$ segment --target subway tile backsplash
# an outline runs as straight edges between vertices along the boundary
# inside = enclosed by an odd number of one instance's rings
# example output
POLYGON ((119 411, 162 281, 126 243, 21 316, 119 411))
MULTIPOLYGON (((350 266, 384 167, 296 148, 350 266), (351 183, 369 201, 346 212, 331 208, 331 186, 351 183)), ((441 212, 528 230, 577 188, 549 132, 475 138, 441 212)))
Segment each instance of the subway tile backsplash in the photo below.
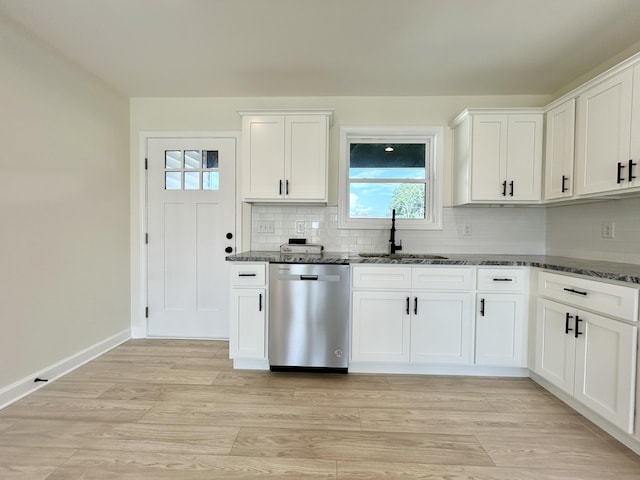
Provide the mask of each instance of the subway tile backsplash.
MULTIPOLYGON (((544 208, 457 207, 443 209, 443 230, 433 231, 397 230, 396 239, 402 241, 404 253, 452 253, 545 254, 546 216, 544 208), (463 235, 464 224, 471 225, 471 235, 463 235)), ((275 251, 290 238, 305 237, 309 243, 318 243, 324 245, 326 251, 343 253, 386 252, 389 247, 389 230, 353 230, 337 228, 337 207, 311 206, 273 206, 253 205, 252 210, 252 225, 251 250, 275 251), (273 233, 259 234, 257 226, 261 222, 273 222, 273 233), (305 235, 296 233, 296 222, 304 221, 305 235)))

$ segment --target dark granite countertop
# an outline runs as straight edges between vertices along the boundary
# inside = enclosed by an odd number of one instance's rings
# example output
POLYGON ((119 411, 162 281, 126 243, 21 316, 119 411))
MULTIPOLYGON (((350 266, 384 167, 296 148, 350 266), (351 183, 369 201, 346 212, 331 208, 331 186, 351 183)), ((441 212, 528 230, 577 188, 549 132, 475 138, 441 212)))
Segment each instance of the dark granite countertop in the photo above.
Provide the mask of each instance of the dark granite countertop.
POLYGON ((621 281, 640 285, 640 265, 579 259, 566 257, 531 255, 489 255, 453 254, 439 253, 443 258, 425 258, 415 257, 410 254, 399 255, 395 257, 361 257, 357 254, 325 253, 321 255, 293 254, 283 254, 271 251, 249 251, 225 257, 227 261, 233 261, 237 262, 246 261, 277 263, 312 263, 335 264, 382 264, 425 265, 518 266, 527 266, 570 273, 585 275, 598 278, 621 281))

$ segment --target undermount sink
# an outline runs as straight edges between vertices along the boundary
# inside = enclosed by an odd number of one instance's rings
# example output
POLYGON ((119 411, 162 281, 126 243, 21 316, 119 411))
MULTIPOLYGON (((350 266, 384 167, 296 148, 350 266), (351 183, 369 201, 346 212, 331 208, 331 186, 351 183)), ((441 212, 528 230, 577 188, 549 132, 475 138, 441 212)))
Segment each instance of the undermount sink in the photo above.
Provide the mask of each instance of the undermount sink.
POLYGON ((443 256, 430 254, 393 253, 395 254, 385 253, 360 253, 359 256, 365 258, 381 258, 404 259, 446 259, 448 258, 443 256))

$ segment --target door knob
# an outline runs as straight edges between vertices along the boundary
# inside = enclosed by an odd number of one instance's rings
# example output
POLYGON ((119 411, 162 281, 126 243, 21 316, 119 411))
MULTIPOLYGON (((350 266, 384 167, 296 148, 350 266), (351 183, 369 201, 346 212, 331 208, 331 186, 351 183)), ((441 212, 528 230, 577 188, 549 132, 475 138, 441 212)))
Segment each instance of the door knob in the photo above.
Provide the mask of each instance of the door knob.
POLYGON ((232 253, 233 249, 231 246, 229 246, 225 248, 225 252, 228 253, 232 253))
POLYGON ((228 239, 232 239, 233 238, 233 234, 230 232, 229 231, 226 235, 227 240, 228 239))

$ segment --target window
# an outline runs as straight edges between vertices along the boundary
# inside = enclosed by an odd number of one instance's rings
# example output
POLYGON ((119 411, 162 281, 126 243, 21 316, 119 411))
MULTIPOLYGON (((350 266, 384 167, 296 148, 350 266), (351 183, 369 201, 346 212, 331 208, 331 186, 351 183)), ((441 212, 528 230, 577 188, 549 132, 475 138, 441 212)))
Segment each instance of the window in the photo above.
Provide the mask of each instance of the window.
POLYGON ((165 190, 219 190, 219 168, 218 151, 214 150, 205 150, 201 151, 197 150, 165 150, 165 190))
POLYGON ((342 127, 340 134, 340 165, 339 228, 362 229, 381 229, 389 227, 393 209, 395 211, 398 229, 442 229, 442 223, 442 127, 342 127))

